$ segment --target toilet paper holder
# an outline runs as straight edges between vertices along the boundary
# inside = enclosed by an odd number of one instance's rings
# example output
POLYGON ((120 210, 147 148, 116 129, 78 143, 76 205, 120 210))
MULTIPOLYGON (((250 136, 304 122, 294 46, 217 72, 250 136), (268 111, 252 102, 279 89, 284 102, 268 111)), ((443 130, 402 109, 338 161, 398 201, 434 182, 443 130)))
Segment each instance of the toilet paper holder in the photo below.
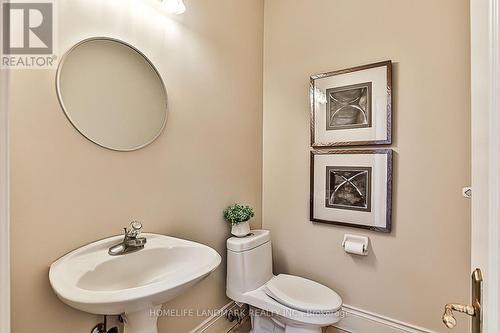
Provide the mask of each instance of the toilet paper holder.
POLYGON ((349 234, 345 234, 343 239, 342 246, 347 253, 351 253, 359 255, 368 255, 369 239, 367 236, 353 235, 349 234), (349 249, 345 247, 349 244, 348 243, 356 245, 355 247, 359 249, 359 245, 363 246, 361 247, 362 251, 353 251, 351 250, 352 246, 347 246, 350 248, 349 249))

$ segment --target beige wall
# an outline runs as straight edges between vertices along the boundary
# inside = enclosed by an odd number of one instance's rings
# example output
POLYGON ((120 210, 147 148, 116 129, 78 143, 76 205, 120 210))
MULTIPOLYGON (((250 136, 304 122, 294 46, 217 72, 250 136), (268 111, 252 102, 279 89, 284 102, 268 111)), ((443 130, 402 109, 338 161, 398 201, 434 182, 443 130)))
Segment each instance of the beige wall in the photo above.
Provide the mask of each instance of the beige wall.
MULTIPOLYGON (((470 183, 469 34, 469 4, 467 0, 432 0, 412 1, 390 0, 266 0, 265 6, 264 85, 264 158, 263 225, 272 231, 276 271, 303 275, 321 282, 338 291, 347 304, 441 332, 445 330, 440 320, 443 304, 452 301, 467 302, 469 290, 469 226, 470 202, 461 197, 461 188, 470 183), (393 232, 389 235, 309 222, 309 134, 308 79, 311 74, 365 64, 388 59, 394 61, 394 145, 395 155, 393 232), (373 243, 370 256, 361 258, 345 254, 340 247, 344 233, 356 233, 368 235, 373 243)), ((466 332, 466 324, 462 321, 456 332, 466 332)))
MULTIPOLYGON (((166 130, 158 140, 146 148, 132 153, 118 153, 103 149, 89 142, 74 130, 63 114, 57 102, 54 85, 55 70, 14 71, 12 79, 11 159, 12 173, 12 333, 35 332, 39 333, 88 332, 100 318, 71 309, 56 298, 48 284, 48 266, 58 257, 79 246, 97 239, 118 233, 132 219, 142 220, 146 230, 189 239, 210 245, 224 256, 229 227, 222 220, 221 213, 225 206, 235 201, 248 203, 257 209, 253 227, 259 227, 261 219, 262 55, 263 0, 185 0, 189 10, 180 17, 171 17, 158 10, 156 0, 73 0, 59 2, 59 46, 62 51, 79 40, 91 36, 110 36, 123 39, 139 48, 156 64, 164 79, 169 94, 170 112, 166 130)), ((225 260, 215 273, 169 306, 205 309, 219 308, 228 302, 225 296, 225 260)), ((165 318, 160 321, 160 332, 187 332, 205 318, 165 318)))
MULTIPOLYGON (((9 199, 8 146, 8 139, 9 135, 8 130, 9 126, 8 117, 8 97, 9 75, 8 70, 0 69, 0 332, 10 332, 10 311, 9 307, 10 295, 10 277, 9 272, 10 260, 9 247, 10 249, 9 234, 9 199)), ((3 45, 3 34, 2 27, 0 27, 0 45, 3 45)), ((0 6, 0 17, 3 17, 3 6, 0 6)))
MULTIPOLYGON (((460 196, 460 189, 469 183, 469 87, 468 0, 413 1, 387 0, 267 0, 265 7, 264 78, 264 170, 263 209, 264 227, 272 230, 276 272, 290 272, 318 280, 337 290, 348 304, 431 329, 444 332, 440 318, 444 302, 467 301, 469 290, 469 202, 460 196), (309 176, 308 75, 388 59, 394 60, 395 116, 394 138, 395 160, 394 230, 389 236, 333 226, 312 224, 308 221, 309 176), (368 234, 372 241, 372 253, 364 259, 346 255, 339 245, 345 232, 368 234)), ((145 52, 162 73, 169 93, 170 111, 166 132, 152 145, 134 153, 116 153, 96 147, 77 133, 66 120, 55 98, 54 71, 14 71, 12 79, 11 123, 12 177, 12 333, 87 332, 99 318, 73 310, 57 300, 47 282, 48 265, 64 253, 83 244, 116 233, 133 217, 142 220, 147 230, 200 241, 224 253, 228 227, 221 221, 221 210, 232 201, 248 202, 258 210, 253 227, 260 227, 262 140, 262 40, 263 0, 185 0, 189 10, 180 18, 161 14, 154 0, 59 0, 59 46, 62 51, 79 40, 91 36, 109 36, 124 39, 145 52)), ((218 308, 224 304, 224 261, 216 273, 170 305, 175 307, 218 308)), ((187 332, 203 318, 165 318, 160 321, 161 331, 187 332)), ((456 332, 465 332, 463 321, 456 332)))

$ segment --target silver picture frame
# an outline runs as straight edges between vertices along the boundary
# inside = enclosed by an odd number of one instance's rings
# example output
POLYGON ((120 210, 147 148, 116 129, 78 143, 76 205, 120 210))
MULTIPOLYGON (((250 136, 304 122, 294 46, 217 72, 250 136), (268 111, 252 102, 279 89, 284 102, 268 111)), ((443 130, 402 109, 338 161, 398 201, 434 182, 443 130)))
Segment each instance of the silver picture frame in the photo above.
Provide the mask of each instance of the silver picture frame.
POLYGON ((391 60, 335 71, 311 75, 310 80, 310 119, 311 147, 316 148, 377 145, 390 145, 392 141, 392 60, 391 60))
POLYGON ((392 226, 392 191, 393 169, 393 149, 359 149, 347 150, 338 149, 334 150, 312 150, 310 154, 310 222, 321 223, 358 228, 390 234, 392 226))

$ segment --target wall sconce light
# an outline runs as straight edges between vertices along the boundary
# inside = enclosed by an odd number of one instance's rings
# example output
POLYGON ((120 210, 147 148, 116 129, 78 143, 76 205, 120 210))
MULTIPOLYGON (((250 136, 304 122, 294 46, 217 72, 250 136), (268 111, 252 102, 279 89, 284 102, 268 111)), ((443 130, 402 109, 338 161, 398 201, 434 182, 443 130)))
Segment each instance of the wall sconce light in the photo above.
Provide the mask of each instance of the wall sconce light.
POLYGON ((162 5, 167 12, 173 14, 181 14, 185 12, 186 11, 186 7, 182 0, 160 0, 162 3, 162 5))

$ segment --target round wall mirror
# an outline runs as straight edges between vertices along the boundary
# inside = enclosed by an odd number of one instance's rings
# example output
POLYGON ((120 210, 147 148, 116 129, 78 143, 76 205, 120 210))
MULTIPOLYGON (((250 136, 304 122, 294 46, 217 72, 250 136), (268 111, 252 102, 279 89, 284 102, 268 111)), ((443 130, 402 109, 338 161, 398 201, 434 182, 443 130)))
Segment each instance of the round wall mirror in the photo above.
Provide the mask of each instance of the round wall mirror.
POLYGON ((120 151, 131 151, 139 149, 151 143, 161 134, 167 120, 167 93, 160 75, 151 62, 138 50, 125 42, 109 38, 91 38, 78 43, 65 54, 58 67, 56 82, 58 99, 69 121, 81 134, 91 141, 105 148, 120 151))

